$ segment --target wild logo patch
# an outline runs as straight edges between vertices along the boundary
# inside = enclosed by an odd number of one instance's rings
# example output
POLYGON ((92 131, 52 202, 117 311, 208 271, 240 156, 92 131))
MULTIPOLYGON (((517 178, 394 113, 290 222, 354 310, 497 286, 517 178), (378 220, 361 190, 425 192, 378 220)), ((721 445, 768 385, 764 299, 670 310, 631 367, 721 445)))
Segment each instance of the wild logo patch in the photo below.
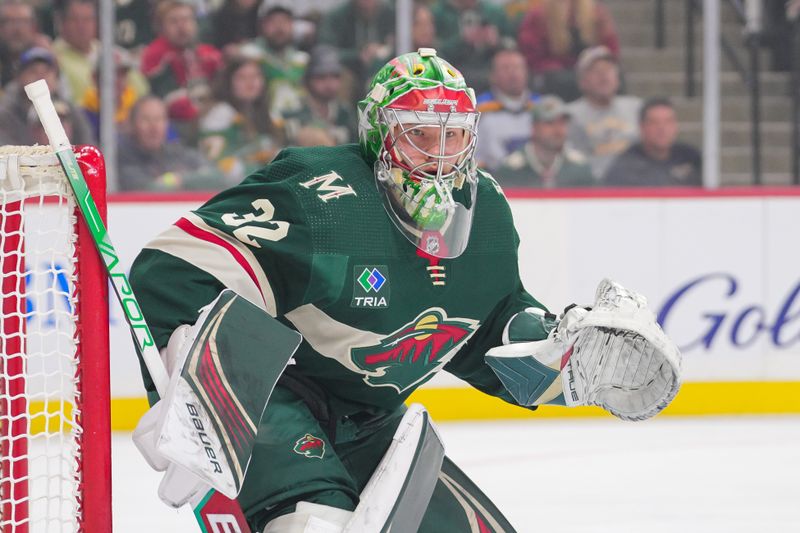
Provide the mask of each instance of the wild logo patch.
POLYGON ((325 451, 325 444, 323 440, 314 436, 307 432, 304 436, 298 439, 293 449, 294 452, 300 455, 313 458, 323 458, 325 451))
POLYGON ((449 318, 442 308, 431 308, 423 312, 412 321, 372 346, 352 348, 351 353, 352 362, 365 374, 364 382, 374 387, 388 386, 401 392, 427 379, 453 357, 460 348, 481 325, 476 320, 461 318, 449 318))
POLYGON ((379 309, 388 307, 390 299, 390 286, 388 268, 386 265, 358 265, 354 267, 354 278, 353 298, 351 303, 351 307, 362 308, 374 308, 379 309))

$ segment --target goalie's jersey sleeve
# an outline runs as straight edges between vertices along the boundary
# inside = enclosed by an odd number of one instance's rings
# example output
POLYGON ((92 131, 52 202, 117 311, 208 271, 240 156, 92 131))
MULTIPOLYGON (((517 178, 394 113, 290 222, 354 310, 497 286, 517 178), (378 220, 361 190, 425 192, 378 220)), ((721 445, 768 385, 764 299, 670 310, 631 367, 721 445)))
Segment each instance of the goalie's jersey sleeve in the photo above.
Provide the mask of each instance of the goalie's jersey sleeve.
MULTIPOLYGON (((459 258, 438 260, 422 255, 395 227, 385 211, 375 184, 371 166, 362 158, 357 144, 330 148, 292 148, 284 150, 271 164, 182 218, 145 247, 132 266, 131 281, 160 348, 178 325, 194 323, 199 309, 215 298, 223 288, 229 287, 303 334, 304 340, 295 356, 297 370, 318 382, 341 407, 395 409, 413 390, 444 368, 483 391, 512 401, 483 359, 485 352, 501 342, 502 329, 513 314, 539 303, 526 293, 520 282, 517 265, 518 241, 507 202, 493 178, 481 174, 470 244, 459 258)), ((145 383, 152 392, 152 386, 145 372, 145 383)))

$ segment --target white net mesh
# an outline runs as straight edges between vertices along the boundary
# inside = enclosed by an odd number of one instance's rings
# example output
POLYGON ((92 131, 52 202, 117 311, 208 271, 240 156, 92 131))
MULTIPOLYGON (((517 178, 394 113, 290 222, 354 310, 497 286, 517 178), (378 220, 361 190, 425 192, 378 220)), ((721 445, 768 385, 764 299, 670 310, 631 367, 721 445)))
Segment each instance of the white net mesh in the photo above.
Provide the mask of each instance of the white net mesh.
POLYGON ((82 432, 80 424, 80 385, 78 381, 79 343, 76 332, 76 210, 57 160, 45 147, 1 147, 0 152, 0 267, 2 274, 2 323, 0 327, 0 498, 0 532, 79 531, 81 522, 80 495, 81 476, 79 462, 82 432))

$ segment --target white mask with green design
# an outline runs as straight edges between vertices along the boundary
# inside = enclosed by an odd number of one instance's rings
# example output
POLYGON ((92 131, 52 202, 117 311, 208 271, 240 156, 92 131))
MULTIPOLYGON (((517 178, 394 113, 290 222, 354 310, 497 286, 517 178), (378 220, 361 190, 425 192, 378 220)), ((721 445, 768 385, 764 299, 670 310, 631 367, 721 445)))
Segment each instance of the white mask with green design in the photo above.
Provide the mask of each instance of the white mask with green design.
POLYGON ((383 195, 385 208, 398 228, 419 250, 436 257, 449 258, 460 256, 468 244, 477 189, 477 179, 474 155, 479 114, 475 110, 474 92, 467 87, 460 73, 429 49, 395 58, 379 72, 373 81, 369 95, 359 103, 359 131, 361 144, 367 156, 374 160, 376 183, 383 195))

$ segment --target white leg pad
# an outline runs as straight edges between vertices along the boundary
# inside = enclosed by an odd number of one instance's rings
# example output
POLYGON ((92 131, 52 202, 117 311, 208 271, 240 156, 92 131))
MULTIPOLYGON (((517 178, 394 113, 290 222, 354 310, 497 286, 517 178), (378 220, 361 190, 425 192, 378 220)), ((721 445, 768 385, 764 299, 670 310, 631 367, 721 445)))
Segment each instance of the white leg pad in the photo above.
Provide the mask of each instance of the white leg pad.
POLYGON ((297 503, 295 512, 281 516, 269 522, 262 533, 340 533, 351 518, 353 512, 329 506, 302 501, 297 503))
POLYGON ((389 448, 360 495, 360 501, 344 530, 345 533, 379 533, 386 530, 395 533, 416 533, 422 520, 437 482, 444 455, 444 446, 424 407, 415 403, 410 405, 399 424, 389 448))

